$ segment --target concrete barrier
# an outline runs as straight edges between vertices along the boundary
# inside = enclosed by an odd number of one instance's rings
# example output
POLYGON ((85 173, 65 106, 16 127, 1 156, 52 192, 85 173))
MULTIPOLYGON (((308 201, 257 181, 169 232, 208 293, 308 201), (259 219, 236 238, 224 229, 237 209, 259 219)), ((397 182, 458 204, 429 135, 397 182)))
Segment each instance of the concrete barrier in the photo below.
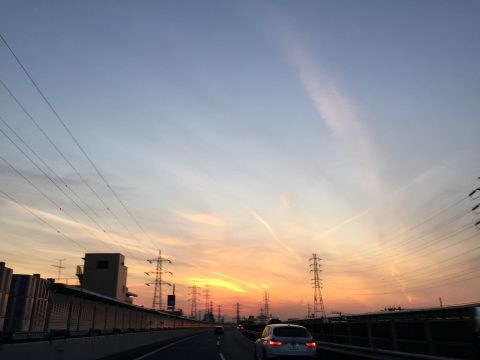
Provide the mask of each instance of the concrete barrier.
POLYGON ((72 360, 94 360, 120 353, 159 342, 177 338, 186 337, 210 330, 211 329, 180 329, 176 330, 167 330, 131 333, 74 338, 55 340, 18 343, 12 343, 0 344, 0 359, 5 360, 23 360, 38 359, 61 360, 65 359, 72 360))

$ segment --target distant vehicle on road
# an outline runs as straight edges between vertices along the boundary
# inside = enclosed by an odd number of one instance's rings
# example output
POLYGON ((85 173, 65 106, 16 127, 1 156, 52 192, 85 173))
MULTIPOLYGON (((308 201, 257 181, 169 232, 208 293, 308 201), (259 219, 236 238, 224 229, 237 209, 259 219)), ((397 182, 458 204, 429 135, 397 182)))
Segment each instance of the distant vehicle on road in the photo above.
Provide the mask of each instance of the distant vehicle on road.
POLYGON ((237 326, 237 330, 242 331, 244 330, 244 326, 242 324, 238 324, 237 326))
POLYGON ((217 335, 225 334, 224 333, 224 327, 222 326, 216 326, 214 330, 214 334, 217 335))
POLYGON ((297 325, 285 324, 270 324, 265 327, 260 338, 256 340, 254 349, 255 355, 255 359, 265 359, 274 358, 278 356, 285 357, 293 357, 298 358, 313 359, 317 357, 316 348, 316 344, 311 335, 305 327, 297 325))

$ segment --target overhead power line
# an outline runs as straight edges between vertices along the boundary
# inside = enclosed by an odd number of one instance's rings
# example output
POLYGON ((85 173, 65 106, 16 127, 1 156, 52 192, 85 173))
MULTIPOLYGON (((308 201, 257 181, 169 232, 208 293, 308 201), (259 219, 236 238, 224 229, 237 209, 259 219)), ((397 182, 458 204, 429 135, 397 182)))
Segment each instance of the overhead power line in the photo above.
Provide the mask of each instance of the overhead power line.
MULTIPOLYGON (((480 245, 479 247, 471 248, 459 254, 452 256, 445 260, 441 260, 429 265, 420 264, 421 268, 420 271, 417 266, 413 269, 405 272, 400 272, 396 275, 388 279, 383 279, 379 280, 375 279, 369 279, 369 282, 373 282, 376 286, 366 286, 370 283, 367 282, 367 285, 360 287, 340 287, 333 285, 330 286, 339 289, 352 291, 353 290, 370 290, 383 289, 387 286, 398 286, 398 280, 399 280, 409 283, 416 283, 425 281, 430 282, 432 278, 430 275, 437 275, 445 273, 447 275, 451 275, 451 271, 459 266, 463 266, 467 263, 476 263, 480 259, 478 254, 468 258, 464 257, 472 254, 476 251, 480 250, 480 245)), ((467 238, 468 239, 473 238, 476 234, 467 238)))
MULTIPOLYGON (((48 180, 88 218, 98 227, 99 231, 105 233, 113 243, 119 245, 117 241, 94 219, 64 190, 64 188, 59 186, 33 159, 20 148, 16 142, 12 139, 0 128, 0 132, 38 169, 48 180)), ((30 184, 37 191, 61 211, 67 215, 70 219, 79 225, 95 239, 99 238, 89 230, 82 222, 77 219, 49 196, 31 181, 19 170, 12 164, 4 158, 0 156, 0 159, 4 161, 9 167, 30 184)), ((100 240, 112 251, 116 251, 110 244, 101 239, 100 240)), ((129 253, 131 252, 124 248, 132 258, 139 258, 129 253)), ((4 121, 1 116, 0 120, 4 121)), ((142 246, 141 249, 145 252, 142 246)))
MULTIPOLYGON (((68 189, 76 198, 80 202, 90 211, 97 217, 102 220, 103 220, 99 214, 82 199, 72 187, 68 185, 66 181, 52 169, 40 155, 16 132, 3 117, 0 116, 0 120, 16 137, 42 164, 57 180, 62 183, 64 187, 68 189)), ((14 142, 14 144, 18 149, 18 147, 14 142)))
MULTIPOLYGON (((80 179, 85 186, 90 190, 103 206, 116 220, 130 236, 133 239, 140 245, 140 241, 120 219, 111 209, 106 203, 80 173, 78 170, 55 143, 43 129, 40 125, 28 111, 19 100, 15 95, 4 82, 0 78, 0 83, 6 90, 22 110, 33 123, 40 132, 43 135, 56 151, 65 161, 80 179)), ((144 246, 140 246, 145 253, 146 251, 144 246)))
MULTIPOLYGON (((86 228, 84 224, 79 221, 63 207, 60 205, 43 191, 29 179, 19 170, 12 164, 7 160, 0 155, 0 159, 4 162, 17 174, 21 177, 28 183, 57 209, 62 212, 71 220, 75 223, 79 225, 86 231, 94 238, 97 238, 91 231, 86 228)), ((110 247, 109 244, 104 242, 106 246, 110 247)))
POLYGON ((39 216, 12 196, 0 189, 0 193, 6 198, 15 203, 15 204, 23 209, 39 220, 57 233, 73 243, 83 250, 87 252, 87 249, 75 240, 65 234, 57 228, 44 219, 39 216))
MULTIPOLYGON (((1 33, 0 34, 0 38, 30 81, 44 101, 50 109, 62 126, 91 165, 107 187, 126 212, 143 233, 155 248, 156 245, 136 218, 111 186, 90 157, 81 145, 52 104, 47 98, 24 65, 1 33)), ((113 215, 113 213, 101 199, 102 202, 113 215)), ((85 180, 85 184, 90 187, 86 182, 85 180)), ((92 188, 91 190, 96 193, 92 188)))
MULTIPOLYGON (((465 197, 460 199, 454 200, 447 205, 436 212, 432 215, 415 224, 400 232, 392 235, 386 238, 388 240, 394 240, 430 222, 439 216, 443 214, 449 210, 455 207, 467 199, 469 197, 465 197)), ((379 251, 377 245, 373 245, 365 248, 355 254, 358 257, 363 257, 367 255, 371 254, 372 250, 379 251)), ((386 247, 393 241, 389 241, 389 242, 382 244, 381 247, 386 247)))

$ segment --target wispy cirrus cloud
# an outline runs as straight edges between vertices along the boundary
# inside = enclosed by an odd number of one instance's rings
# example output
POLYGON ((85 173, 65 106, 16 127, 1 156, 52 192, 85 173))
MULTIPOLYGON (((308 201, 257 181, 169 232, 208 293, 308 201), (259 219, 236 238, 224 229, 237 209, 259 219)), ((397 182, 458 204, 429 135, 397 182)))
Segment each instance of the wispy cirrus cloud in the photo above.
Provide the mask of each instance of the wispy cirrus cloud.
POLYGON ((308 53, 307 47, 291 35, 286 37, 286 46, 293 65, 305 89, 312 100, 318 113, 330 130, 339 138, 345 141, 354 141, 354 145, 364 153, 364 155, 373 156, 373 149, 369 135, 360 121, 357 108, 352 100, 345 93, 331 76, 327 75, 318 63, 314 61, 314 57, 308 53))
POLYGON ((180 216, 180 217, 189 221, 205 225, 218 227, 226 225, 226 221, 220 216, 215 214, 205 213, 192 213, 176 212, 176 214, 180 216))
POLYGON ((248 207, 246 207, 247 209, 254 218, 260 223, 264 226, 266 227, 269 232, 273 237, 277 243, 287 250, 290 254, 294 256, 298 263, 299 260, 300 262, 300 258, 293 249, 285 244, 280 240, 272 229, 270 225, 258 214, 255 211, 248 207))
POLYGON ((139 240, 134 243, 130 237, 107 231, 103 229, 80 221, 76 221, 65 214, 64 216, 45 211, 29 205, 18 202, 17 203, 5 197, 0 196, 0 200, 13 208, 21 208, 49 226, 52 230, 69 238, 72 242, 86 250, 82 241, 78 240, 78 235, 80 230, 83 237, 88 234, 87 238, 92 241, 97 242, 100 240, 110 251, 119 251, 119 247, 133 253, 141 252, 148 253, 143 243, 139 240))
POLYGON ((379 153, 375 146, 371 135, 362 122, 358 107, 348 94, 343 90, 338 81, 323 69, 320 61, 309 49, 305 41, 291 29, 283 25, 278 27, 281 46, 297 74, 306 92, 310 98, 320 118, 348 152, 360 162, 362 170, 369 179, 369 183, 375 185, 374 190, 382 190, 384 185, 378 175, 379 153))

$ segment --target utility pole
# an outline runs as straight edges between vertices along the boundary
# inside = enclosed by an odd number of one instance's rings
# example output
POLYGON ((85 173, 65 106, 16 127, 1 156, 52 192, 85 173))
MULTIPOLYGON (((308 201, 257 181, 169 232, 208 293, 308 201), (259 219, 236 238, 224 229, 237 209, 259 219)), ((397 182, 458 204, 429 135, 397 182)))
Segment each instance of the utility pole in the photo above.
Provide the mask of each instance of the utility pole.
POLYGON ((267 322, 270 316, 270 309, 269 300, 270 300, 268 291, 267 289, 264 293, 263 301, 264 303, 264 311, 265 321, 267 322))
POLYGON ((307 307, 307 318, 311 318, 311 306, 308 302, 307 307))
POLYGON ((312 287, 314 288, 314 307, 313 314, 316 319, 320 313, 322 319, 326 319, 326 314, 325 310, 322 296, 321 291, 321 280, 319 276, 321 264, 320 263, 321 259, 317 257, 315 252, 310 260, 311 264, 310 265, 310 272, 313 273, 313 277, 311 280, 312 287))
POLYGON ((240 304, 238 303, 236 303, 236 323, 239 324, 240 322, 240 304))
POLYGON ((165 284, 172 287, 171 283, 166 282, 162 281, 162 274, 167 273, 173 276, 173 273, 169 271, 163 270, 163 263, 165 262, 172 263, 171 260, 165 258, 161 256, 161 251, 160 249, 157 258, 153 259, 146 260, 151 264, 156 264, 156 269, 152 272, 145 272, 146 275, 150 275, 150 273, 155 274, 155 280, 146 284, 147 286, 154 285, 154 291, 152 303, 152 309, 157 310, 163 310, 162 293, 162 285, 165 284))
POLYGON ((198 300, 197 296, 199 295, 198 289, 200 288, 196 285, 196 282, 193 283, 195 284, 191 287, 188 288, 191 289, 191 293, 188 295, 191 295, 191 299, 189 299, 191 302, 191 313, 190 318, 193 319, 197 320, 197 304, 198 300))
POLYGON ((65 259, 54 259, 60 263, 57 265, 50 265, 57 268, 58 268, 58 272, 57 279, 59 282, 61 274, 61 270, 65 268, 65 266, 62 266, 63 261, 67 260, 65 259))
POLYGON ((221 305, 217 305, 217 322, 219 323, 223 322, 221 320, 221 307, 222 307, 221 305))

